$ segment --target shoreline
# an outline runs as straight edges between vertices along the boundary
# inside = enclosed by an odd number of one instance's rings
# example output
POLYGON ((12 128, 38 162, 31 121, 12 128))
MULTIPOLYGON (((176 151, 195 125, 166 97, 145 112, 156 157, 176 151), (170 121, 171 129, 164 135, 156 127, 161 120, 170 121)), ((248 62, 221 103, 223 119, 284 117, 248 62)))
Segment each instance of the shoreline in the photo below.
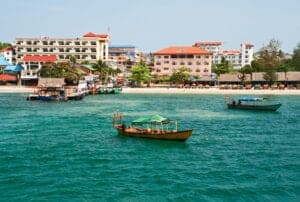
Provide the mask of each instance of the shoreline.
MULTIPOLYGON (((265 90, 243 89, 225 89, 211 88, 207 89, 189 88, 154 88, 156 87, 148 88, 131 88, 125 87, 123 88, 122 89, 122 93, 129 94, 197 94, 224 95, 228 94, 245 95, 249 94, 250 95, 300 95, 300 90, 292 89, 279 90, 277 89, 274 90, 270 89, 265 90)), ((32 93, 35 89, 31 87, 15 86, 0 86, 0 93, 32 93)))
POLYGON ((240 89, 225 89, 211 88, 207 89, 187 88, 123 88, 121 93, 130 94, 198 94, 219 95, 233 94, 242 95, 248 95, 246 94, 252 95, 250 94, 257 95, 300 95, 300 90, 293 89, 277 90, 278 89, 274 90, 268 89, 268 90, 240 89))

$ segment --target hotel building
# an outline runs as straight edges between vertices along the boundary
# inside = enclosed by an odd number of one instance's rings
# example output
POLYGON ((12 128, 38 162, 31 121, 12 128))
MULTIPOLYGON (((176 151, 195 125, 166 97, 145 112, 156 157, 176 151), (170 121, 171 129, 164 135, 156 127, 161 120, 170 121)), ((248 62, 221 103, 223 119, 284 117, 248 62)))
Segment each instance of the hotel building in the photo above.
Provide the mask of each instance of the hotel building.
POLYGON ((15 43, 16 59, 16 63, 22 63, 24 67, 21 75, 21 79, 37 79, 38 77, 37 73, 41 68, 42 64, 46 62, 65 62, 70 61, 71 56, 72 57, 76 58, 77 62, 89 61, 90 63, 94 63, 98 60, 108 60, 108 51, 109 35, 105 34, 97 34, 90 32, 78 38, 51 38, 47 37, 33 38, 16 38, 15 43))
POLYGON ((0 51, 0 56, 3 56, 7 62, 8 61, 11 65, 12 63, 13 65, 14 59, 13 55, 14 56, 13 52, 14 54, 13 48, 8 47, 6 48, 5 48, 1 50, 0 51))
POLYGON ((193 46, 212 52, 213 56, 212 55, 212 60, 213 64, 220 64, 223 57, 233 65, 235 69, 239 69, 244 66, 247 65, 251 65, 251 63, 253 59, 254 50, 253 49, 254 45, 249 43, 242 43, 240 49, 241 50, 222 50, 222 47, 223 43, 218 41, 205 41, 203 42, 196 42, 193 46))
POLYGON ((176 46, 174 47, 170 47, 162 49, 154 53, 154 66, 152 74, 160 76, 166 75, 170 76, 173 72, 181 67, 185 67, 188 68, 190 75, 197 76, 211 76, 212 53, 206 50, 201 49, 196 47, 182 46, 176 46))
POLYGON ((133 65, 137 64, 138 63, 143 60, 144 62, 146 59, 146 57, 142 52, 138 51, 136 47, 131 45, 110 45, 109 48, 108 53, 109 51, 109 61, 110 61, 116 64, 117 68, 119 68, 124 73, 129 72, 133 65))

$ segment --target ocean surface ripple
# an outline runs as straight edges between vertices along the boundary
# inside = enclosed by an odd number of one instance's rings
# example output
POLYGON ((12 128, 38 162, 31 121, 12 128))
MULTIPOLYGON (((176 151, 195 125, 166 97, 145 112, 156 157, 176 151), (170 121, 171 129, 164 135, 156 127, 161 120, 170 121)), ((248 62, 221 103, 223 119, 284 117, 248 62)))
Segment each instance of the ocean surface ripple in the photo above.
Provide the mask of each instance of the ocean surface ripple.
POLYGON ((30 102, 25 100, 27 94, 0 94, 0 201, 49 200, 74 200, 125 201, 267 201, 300 201, 300 96, 272 96, 268 99, 281 102, 283 106, 276 112, 261 112, 230 110, 225 107, 223 95, 153 95, 131 94, 87 96, 84 100, 59 103, 30 102), (179 120, 181 128, 194 128, 193 136, 187 142, 178 142, 122 137, 112 128, 112 114, 117 111, 123 112, 127 125, 134 119, 141 116, 159 114, 166 117, 179 120))

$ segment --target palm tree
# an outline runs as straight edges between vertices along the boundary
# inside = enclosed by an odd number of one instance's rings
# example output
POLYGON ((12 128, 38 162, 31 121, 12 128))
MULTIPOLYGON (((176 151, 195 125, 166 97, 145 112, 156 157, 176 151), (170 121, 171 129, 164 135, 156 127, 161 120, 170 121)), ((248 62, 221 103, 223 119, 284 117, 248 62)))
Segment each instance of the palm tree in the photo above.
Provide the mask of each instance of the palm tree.
POLYGON ((93 65, 93 67, 95 70, 95 74, 99 75, 100 80, 105 83, 107 82, 108 76, 110 71, 110 67, 104 62, 102 60, 98 60, 96 64, 93 65))

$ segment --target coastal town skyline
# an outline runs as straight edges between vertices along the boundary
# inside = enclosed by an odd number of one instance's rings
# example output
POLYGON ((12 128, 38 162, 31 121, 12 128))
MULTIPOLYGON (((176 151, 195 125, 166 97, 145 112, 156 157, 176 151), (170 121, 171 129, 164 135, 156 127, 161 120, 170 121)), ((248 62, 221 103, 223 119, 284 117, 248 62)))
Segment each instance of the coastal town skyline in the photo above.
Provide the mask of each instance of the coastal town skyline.
POLYGON ((91 31, 111 34, 111 44, 132 44, 140 50, 147 52, 152 52, 171 45, 191 45, 197 41, 223 41, 225 49, 237 49, 242 41, 254 43, 256 51, 266 43, 269 39, 274 38, 282 42, 282 50, 286 52, 291 53, 299 41, 297 37, 300 31, 297 21, 300 17, 297 11, 299 2, 291 0, 285 3, 278 1, 262 1, 242 2, 233 0, 208 2, 200 1, 161 1, 160 5, 147 1, 116 1, 104 2, 90 1, 88 5, 79 1, 41 1, 31 0, 27 1, 11 1, 1 3, 6 8, 3 12, 4 18, 0 19, 2 26, 10 28, 0 33, 0 41, 14 42, 16 37, 37 37, 41 36, 58 37, 77 37, 82 34, 91 31), (181 11, 185 15, 178 15, 181 11))

